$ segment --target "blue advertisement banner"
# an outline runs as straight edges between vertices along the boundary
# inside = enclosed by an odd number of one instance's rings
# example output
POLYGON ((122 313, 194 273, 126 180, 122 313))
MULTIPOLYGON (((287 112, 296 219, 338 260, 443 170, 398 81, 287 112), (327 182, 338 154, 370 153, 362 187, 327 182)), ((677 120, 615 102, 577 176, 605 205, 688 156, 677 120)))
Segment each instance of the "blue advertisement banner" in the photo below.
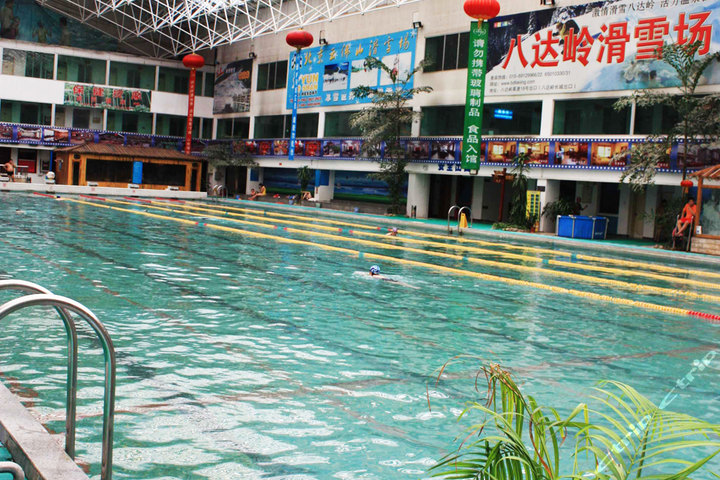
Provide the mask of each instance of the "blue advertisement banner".
MULTIPOLYGON (((675 44, 701 43, 700 56, 717 51, 720 44, 720 0, 605 0, 582 5, 567 6, 494 18, 490 22, 490 35, 485 94, 490 95, 524 95, 603 91, 672 87, 678 85, 675 73, 669 65, 658 58, 658 50, 664 43, 675 44)), ((701 84, 720 84, 720 65, 713 65, 702 78, 701 84)))
MULTIPOLYGON (((386 65, 399 72, 399 78, 405 78, 414 69, 417 33, 416 29, 340 43, 305 49, 301 52, 302 58, 299 74, 298 88, 299 92, 299 108, 344 105, 371 102, 370 98, 362 99, 353 98, 352 89, 361 86, 367 86, 373 88, 391 88, 392 82, 389 76, 378 69, 367 69, 363 63, 369 55, 378 58, 386 65)), ((288 110, 292 108, 293 93, 291 86, 287 89, 286 104, 288 110)), ((412 89, 412 79, 407 86, 412 89)))

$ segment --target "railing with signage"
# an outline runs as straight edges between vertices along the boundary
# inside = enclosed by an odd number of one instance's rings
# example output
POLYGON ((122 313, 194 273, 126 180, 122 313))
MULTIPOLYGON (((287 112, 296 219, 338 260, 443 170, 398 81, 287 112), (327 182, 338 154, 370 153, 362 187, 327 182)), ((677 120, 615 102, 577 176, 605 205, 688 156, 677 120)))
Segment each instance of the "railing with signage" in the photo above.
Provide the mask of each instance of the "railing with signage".
MULTIPOLYGON (((630 159, 634 145, 645 142, 644 138, 634 137, 616 138, 578 137, 483 137, 481 148, 481 166, 509 165, 518 154, 527 153, 530 162, 534 167, 547 168, 608 170, 623 170, 630 159)), ((88 143, 94 143, 165 148, 182 151, 184 139, 180 137, 19 124, 0 123, 0 144, 19 144, 64 147, 88 143)), ((437 164, 437 171, 462 171, 460 164, 462 139, 457 137, 402 138, 402 143, 413 163, 437 164)), ((295 146, 295 158, 335 160, 365 160, 360 157, 363 142, 361 138, 306 138, 297 140, 295 146)), ((199 156, 208 144, 229 143, 235 152, 246 152, 259 159, 266 157, 288 157, 289 139, 215 140, 193 139, 191 152, 199 156)), ((720 163, 720 149, 701 145, 694 145, 689 148, 688 159, 688 169, 697 169, 720 163)), ((671 148, 669 163, 660 166, 659 170, 674 173, 679 172, 678 144, 671 148)))

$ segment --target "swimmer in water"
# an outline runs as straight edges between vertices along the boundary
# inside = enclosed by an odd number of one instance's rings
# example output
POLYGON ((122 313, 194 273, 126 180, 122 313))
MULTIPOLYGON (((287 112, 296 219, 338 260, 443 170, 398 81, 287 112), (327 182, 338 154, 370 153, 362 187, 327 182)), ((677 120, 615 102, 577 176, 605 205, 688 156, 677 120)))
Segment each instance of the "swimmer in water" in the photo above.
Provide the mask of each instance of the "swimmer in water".
POLYGON ((398 228, 396 227, 391 228, 393 229, 389 229, 388 234, 387 232, 386 236, 397 236, 398 234, 398 228))
POLYGON ((418 289, 420 288, 397 280, 392 278, 387 277, 380 274, 380 269, 378 265, 374 265, 370 267, 369 272, 371 278, 375 278, 381 280, 414 289, 418 289))

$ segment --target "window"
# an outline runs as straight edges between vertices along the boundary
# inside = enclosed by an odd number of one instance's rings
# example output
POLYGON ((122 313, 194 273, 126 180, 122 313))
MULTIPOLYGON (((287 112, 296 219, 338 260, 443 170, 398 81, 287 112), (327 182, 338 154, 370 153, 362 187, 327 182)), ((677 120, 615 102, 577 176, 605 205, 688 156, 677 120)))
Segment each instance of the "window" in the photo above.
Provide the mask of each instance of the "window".
POLYGON ((214 74, 206 71, 205 76, 205 82, 204 87, 203 96, 208 97, 214 97, 214 80, 215 82, 214 74))
POLYGON ((74 108, 72 116, 73 116, 72 125, 75 128, 86 129, 90 128, 90 117, 91 111, 88 109, 74 108))
POLYGON ((326 117, 324 137, 347 137, 360 136, 361 132, 350 125, 350 119, 353 114, 358 112, 349 111, 351 112, 327 112, 326 117))
MULTIPOLYGON (((515 103, 505 103, 501 105, 484 104, 482 135, 539 135, 541 118, 542 102, 517 102, 515 103), (496 114, 497 107, 502 107, 503 115, 496 114)), ((422 109, 423 116, 421 122, 421 136, 462 135, 465 110, 465 106, 445 106, 443 107, 426 107, 422 109)))
MULTIPOLYGON (((255 138, 287 138, 290 136, 291 120, 291 115, 277 115, 273 116, 261 116, 255 117, 255 138)), ((298 114, 296 136, 299 138, 306 137, 312 138, 317 137, 317 133, 319 114, 315 113, 309 114, 298 114)))
POLYGON ((667 106, 657 105, 648 107, 637 107, 636 112, 634 134, 660 134, 669 132, 679 121, 679 116, 677 111, 667 106))
POLYGON ((107 117, 107 130, 112 131, 118 131, 131 133, 152 134, 152 113, 126 112, 108 110, 107 117))
POLYGON ((174 68, 160 67, 158 77, 158 85, 157 89, 161 91, 182 94, 187 94, 188 92, 189 71, 174 68))
MULTIPOLYGON (((218 124, 216 138, 220 139, 225 138, 249 138, 249 125, 250 121, 249 117, 241 117, 237 118, 222 119, 218 120, 218 124)), ((258 138, 256 132, 256 138, 258 138)))
POLYGON ((467 68, 468 63, 469 31, 463 33, 453 34, 435 37, 426 38, 426 54, 425 59, 428 64, 424 70, 428 72, 467 68))
POLYGON ((51 125, 51 105, 39 103, 21 102, 7 100, 3 100, 0 104, 0 121, 6 122, 19 123, 38 125, 51 125))
POLYGON ((569 134, 629 134, 630 108, 618 112, 612 107, 617 99, 591 99, 589 100, 564 100, 555 102, 555 108, 553 128, 553 133, 558 135, 569 134))
POLYGON ((86 162, 86 181, 117 183, 130 183, 132 180, 132 170, 133 162, 127 161, 116 161, 93 159, 88 158, 86 162))
POLYGON ((186 166, 182 164, 167 164, 145 163, 143 165, 143 183, 153 185, 185 186, 186 172, 186 166))
POLYGON ((104 85, 106 81, 105 77, 106 73, 106 62, 102 60, 90 59, 59 55, 58 60, 57 79, 66 81, 104 85))
POLYGON ((27 167, 27 173, 31 173, 33 174, 37 172, 37 165, 38 151, 30 149, 19 149, 17 162, 19 166, 27 167))
MULTIPOLYGON (((157 114, 156 121, 156 135, 162 135, 184 137, 186 133, 187 117, 173 115, 157 114)), ((197 121, 193 120, 192 137, 196 139, 199 133, 200 123, 199 118, 197 121)))
POLYGON ((110 85, 151 90, 155 89, 155 67, 153 66, 118 62, 110 62, 110 85))
POLYGON ((213 119, 209 118, 201 118, 203 119, 198 118, 197 121, 202 121, 201 128, 201 138, 208 139, 212 139, 212 133, 213 119))
POLYGON ((444 107, 426 107, 422 109, 421 130, 421 136, 427 136, 458 135, 462 135, 463 131, 465 106, 446 106, 444 107))
POLYGON ((2 74, 39 78, 53 79, 53 71, 54 55, 50 54, 34 52, 29 52, 5 48, 3 51, 3 63, 2 74))
POLYGON ((262 64, 258 66, 257 89, 259 91, 278 89, 286 88, 287 79, 288 61, 284 59, 284 61, 262 64))

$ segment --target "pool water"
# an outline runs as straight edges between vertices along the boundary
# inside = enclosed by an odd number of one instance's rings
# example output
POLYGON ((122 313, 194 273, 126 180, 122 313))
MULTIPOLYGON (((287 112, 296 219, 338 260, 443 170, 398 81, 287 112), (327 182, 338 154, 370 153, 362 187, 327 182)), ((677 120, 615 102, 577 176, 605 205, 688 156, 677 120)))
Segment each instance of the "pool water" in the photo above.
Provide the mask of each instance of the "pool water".
MULTIPOLYGON (((0 277, 30 280, 87 305, 109 329, 119 355, 113 478, 119 479, 415 479, 428 477, 427 468, 451 450, 465 425, 454 420, 467 401, 482 398, 473 388, 479 361, 466 361, 450 369, 447 377, 435 385, 436 370, 454 356, 464 354, 498 362, 511 369, 527 393, 566 412, 586 398, 595 381, 612 378, 632 385, 656 403, 692 368, 692 362, 719 348, 720 325, 703 320, 461 276, 410 265, 370 260, 327 250, 176 223, 78 203, 26 195, 0 194, 5 214, 0 229, 0 277), (374 262, 397 283, 374 280, 364 273, 374 262)), ((52 430, 64 430, 65 340, 61 322, 46 308, 33 308, 3 319, 0 329, 0 380, 14 388, 52 430)), ((400 251, 375 248, 228 222, 228 226, 552 285, 719 314, 717 302, 632 292, 538 273, 524 273, 400 251)), ((99 476, 103 367, 101 352, 87 330, 81 332, 78 453, 99 476)), ((720 424, 720 379, 714 369, 687 386, 670 408, 720 424)), ((683 277, 671 281, 589 272, 593 276, 719 295, 717 289, 683 286, 683 277)), ((537 265, 497 256, 491 259, 518 264, 537 265)), ((145 207, 116 205, 137 212, 145 207)), ((402 245, 402 238, 382 240, 402 245)), ((154 212, 180 218, 181 213, 154 212)), ((1 292, 1 302, 14 297, 1 292)))

